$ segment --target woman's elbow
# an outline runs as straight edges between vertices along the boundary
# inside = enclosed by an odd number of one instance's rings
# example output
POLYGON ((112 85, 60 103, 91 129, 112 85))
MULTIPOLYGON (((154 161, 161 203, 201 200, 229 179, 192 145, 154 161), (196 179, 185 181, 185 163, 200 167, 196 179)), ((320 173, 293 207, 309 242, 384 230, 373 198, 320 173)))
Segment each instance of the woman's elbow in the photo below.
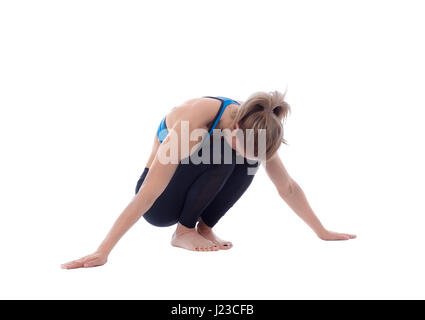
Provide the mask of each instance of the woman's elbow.
POLYGON ((134 200, 143 212, 149 209, 154 203, 159 196, 160 194, 151 190, 145 190, 142 186, 134 199, 134 200))
POLYGON ((291 180, 289 181, 278 189, 278 192, 281 198, 286 198, 292 195, 296 189, 296 185, 295 181, 291 180))

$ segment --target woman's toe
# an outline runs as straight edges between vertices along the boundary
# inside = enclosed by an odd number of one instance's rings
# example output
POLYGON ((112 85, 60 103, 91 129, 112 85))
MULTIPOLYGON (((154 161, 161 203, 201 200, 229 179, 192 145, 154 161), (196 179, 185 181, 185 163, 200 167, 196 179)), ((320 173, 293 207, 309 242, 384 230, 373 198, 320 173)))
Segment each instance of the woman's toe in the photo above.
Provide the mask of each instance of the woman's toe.
POLYGON ((228 245, 223 243, 224 244, 221 244, 220 248, 225 250, 228 249, 228 245))

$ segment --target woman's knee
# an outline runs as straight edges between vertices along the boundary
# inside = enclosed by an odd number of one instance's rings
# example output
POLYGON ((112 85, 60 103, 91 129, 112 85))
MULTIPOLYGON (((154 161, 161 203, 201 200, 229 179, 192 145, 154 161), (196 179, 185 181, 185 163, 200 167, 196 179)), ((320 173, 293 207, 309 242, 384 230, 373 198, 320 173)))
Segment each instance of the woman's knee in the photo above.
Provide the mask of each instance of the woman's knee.
POLYGON ((158 227, 167 227, 171 226, 175 224, 179 221, 179 216, 177 215, 162 215, 159 213, 155 214, 154 212, 149 212, 143 216, 147 222, 148 222, 152 225, 158 227))
POLYGON ((135 190, 135 194, 137 194, 144 181, 149 170, 149 168, 145 167, 145 168, 136 185, 135 190))

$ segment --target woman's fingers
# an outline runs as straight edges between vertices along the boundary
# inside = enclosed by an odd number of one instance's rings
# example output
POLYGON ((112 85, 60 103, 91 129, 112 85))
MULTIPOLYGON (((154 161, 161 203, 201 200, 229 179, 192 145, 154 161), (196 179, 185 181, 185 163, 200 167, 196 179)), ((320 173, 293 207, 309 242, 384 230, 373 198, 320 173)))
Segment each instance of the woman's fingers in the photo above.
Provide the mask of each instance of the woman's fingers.
POLYGON ((86 268, 98 266, 105 264, 107 261, 107 255, 104 254, 99 252, 95 253, 76 260, 60 265, 64 269, 69 269, 82 268, 82 267, 86 268))
POLYGON ((340 233, 331 231, 327 231, 326 233, 319 236, 322 240, 332 241, 343 240, 348 240, 356 238, 356 235, 352 234, 344 233, 340 233))
POLYGON ((356 238, 356 235, 349 234, 343 233, 338 233, 337 236, 337 240, 347 240, 356 238))
POLYGON ((83 267, 84 263, 85 263, 89 260, 90 256, 86 256, 77 260, 71 261, 67 263, 61 265, 62 268, 67 269, 72 269, 79 268, 83 267))
POLYGON ((348 240, 349 239, 353 239, 357 237, 355 235, 343 233, 344 234, 340 234, 344 239, 348 240))
POLYGON ((62 268, 65 269, 73 269, 82 267, 83 263, 81 262, 76 261, 72 261, 61 265, 62 268))
POLYGON ((335 236, 335 240, 347 240, 350 238, 346 235, 341 233, 336 233, 335 236))

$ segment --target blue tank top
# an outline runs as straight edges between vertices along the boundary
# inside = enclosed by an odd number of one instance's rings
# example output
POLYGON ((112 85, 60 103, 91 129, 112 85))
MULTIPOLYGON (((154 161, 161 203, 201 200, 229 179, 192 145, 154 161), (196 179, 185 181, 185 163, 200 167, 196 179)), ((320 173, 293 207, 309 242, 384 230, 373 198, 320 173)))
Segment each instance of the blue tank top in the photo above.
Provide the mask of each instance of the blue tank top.
POLYGON ((208 131, 210 136, 220 120, 221 117, 226 107, 230 104, 235 104, 239 105, 241 104, 232 99, 220 96, 203 96, 203 98, 212 98, 217 99, 221 101, 221 104, 219 110, 214 119, 208 131))

